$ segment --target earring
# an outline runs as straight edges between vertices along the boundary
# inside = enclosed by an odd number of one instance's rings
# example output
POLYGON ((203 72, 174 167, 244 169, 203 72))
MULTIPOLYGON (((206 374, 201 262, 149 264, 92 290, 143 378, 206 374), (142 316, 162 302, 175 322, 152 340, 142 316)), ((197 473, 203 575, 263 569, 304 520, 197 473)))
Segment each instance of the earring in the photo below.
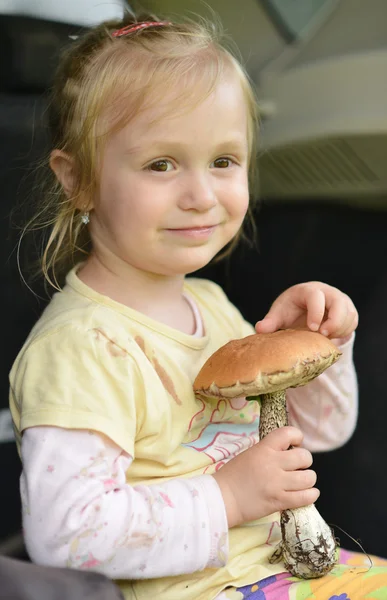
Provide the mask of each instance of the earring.
POLYGON ((85 225, 87 225, 90 221, 89 212, 87 211, 85 212, 84 212, 81 218, 82 223, 85 225))

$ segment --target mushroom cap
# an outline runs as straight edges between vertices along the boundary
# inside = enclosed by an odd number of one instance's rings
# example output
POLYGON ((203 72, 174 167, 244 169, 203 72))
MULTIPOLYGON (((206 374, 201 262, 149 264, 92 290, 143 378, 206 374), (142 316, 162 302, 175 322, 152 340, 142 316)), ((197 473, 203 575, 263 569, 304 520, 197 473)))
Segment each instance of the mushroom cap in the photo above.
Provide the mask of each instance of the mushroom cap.
POLYGON ((341 353, 332 341, 321 334, 307 330, 284 329, 272 333, 254 334, 241 339, 232 340, 217 350, 205 363, 195 379, 193 387, 196 394, 210 397, 219 396, 227 398, 259 395, 304 385, 319 375, 340 357, 341 353))

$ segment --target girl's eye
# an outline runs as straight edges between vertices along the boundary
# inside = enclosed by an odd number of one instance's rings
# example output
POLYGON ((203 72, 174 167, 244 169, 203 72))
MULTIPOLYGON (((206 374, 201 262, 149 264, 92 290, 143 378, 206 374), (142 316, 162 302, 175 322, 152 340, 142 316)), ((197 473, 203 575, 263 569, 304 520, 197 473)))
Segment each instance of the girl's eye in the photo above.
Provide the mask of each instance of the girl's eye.
POLYGON ((231 159, 225 157, 221 157, 221 158, 216 159, 212 164, 215 168, 224 169, 230 167, 232 163, 231 159))
POLYGON ((149 170, 159 172, 166 172, 172 170, 173 166, 171 162, 169 160, 163 159, 162 160, 158 160, 150 164, 148 167, 149 170))

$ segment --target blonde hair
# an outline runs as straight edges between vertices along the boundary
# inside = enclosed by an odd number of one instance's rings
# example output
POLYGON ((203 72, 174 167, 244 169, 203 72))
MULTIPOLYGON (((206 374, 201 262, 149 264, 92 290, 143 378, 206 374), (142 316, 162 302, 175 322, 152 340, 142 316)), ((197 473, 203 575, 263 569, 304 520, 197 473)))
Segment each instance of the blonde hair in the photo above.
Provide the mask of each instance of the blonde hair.
MULTIPOLYGON (((258 126, 257 103, 248 77, 239 62, 223 42, 224 36, 218 23, 208 23, 203 20, 169 24, 159 27, 150 27, 115 38, 112 33, 132 23, 159 20, 153 15, 141 15, 136 20, 130 15, 122 21, 106 22, 89 31, 66 48, 57 69, 49 103, 49 124, 53 147, 71 155, 77 177, 73 193, 68 197, 52 173, 40 200, 40 206, 36 216, 27 228, 46 229, 40 268, 47 282, 57 289, 68 270, 91 250, 88 228, 83 225, 81 216, 88 208, 98 183, 98 164, 107 136, 125 126, 133 118, 161 97, 163 90, 184 89, 173 104, 172 110, 186 110, 188 105, 193 103, 192 95, 199 101, 211 93, 225 69, 234 69, 240 81, 248 110, 248 139, 250 163, 250 183, 255 181, 256 138, 258 126), (188 85, 177 87, 184 77, 188 85), (192 94, 193 85, 200 93, 192 94)), ((222 256, 229 253, 241 237, 242 231, 231 243, 222 256)), ((252 201, 249 209, 251 218, 252 201)))

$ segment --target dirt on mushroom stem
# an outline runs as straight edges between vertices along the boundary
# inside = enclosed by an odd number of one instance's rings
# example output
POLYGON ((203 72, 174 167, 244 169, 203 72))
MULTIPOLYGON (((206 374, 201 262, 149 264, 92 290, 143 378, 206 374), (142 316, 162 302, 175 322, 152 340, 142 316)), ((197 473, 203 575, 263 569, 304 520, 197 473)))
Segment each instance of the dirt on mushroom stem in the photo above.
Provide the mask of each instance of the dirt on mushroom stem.
MULTIPOLYGON (((286 391, 283 390, 278 391, 263 395, 259 397, 254 397, 254 399, 261 399, 260 421, 259 436, 261 440, 269 433, 275 429, 288 425, 288 418, 286 402, 286 391)), ((249 399, 253 399, 253 397, 249 397, 249 399)))
MULTIPOLYGON (((282 540, 270 560, 271 564, 283 561, 287 570, 294 576, 304 579, 319 578, 331 571, 337 562, 337 544, 331 529, 321 516, 314 504, 306 507, 281 511, 280 521, 282 540)), ((261 439, 276 428, 288 426, 288 418, 286 402, 286 389, 259 396, 249 396, 247 400, 261 400, 259 437, 261 439)))

